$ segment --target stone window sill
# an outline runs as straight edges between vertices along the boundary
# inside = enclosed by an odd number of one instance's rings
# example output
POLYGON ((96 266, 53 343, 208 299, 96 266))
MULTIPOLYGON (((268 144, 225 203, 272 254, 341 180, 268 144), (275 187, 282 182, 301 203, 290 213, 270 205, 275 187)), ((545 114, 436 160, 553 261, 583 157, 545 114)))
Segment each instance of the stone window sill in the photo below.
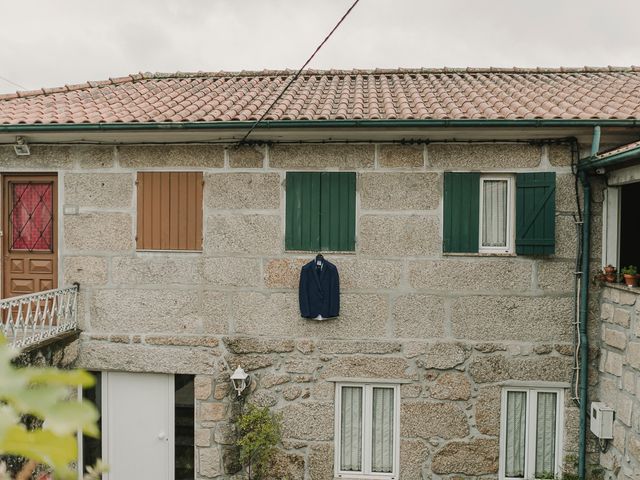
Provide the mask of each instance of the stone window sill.
POLYGON ((605 287, 621 291, 634 293, 640 295, 640 287, 629 287, 622 283, 617 283, 601 282, 601 285, 605 287))
POLYGON ((518 256, 514 253, 450 253, 446 252, 448 253, 443 253, 443 256, 448 257, 457 257, 455 256, 464 257, 509 257, 507 258, 514 257, 518 256))

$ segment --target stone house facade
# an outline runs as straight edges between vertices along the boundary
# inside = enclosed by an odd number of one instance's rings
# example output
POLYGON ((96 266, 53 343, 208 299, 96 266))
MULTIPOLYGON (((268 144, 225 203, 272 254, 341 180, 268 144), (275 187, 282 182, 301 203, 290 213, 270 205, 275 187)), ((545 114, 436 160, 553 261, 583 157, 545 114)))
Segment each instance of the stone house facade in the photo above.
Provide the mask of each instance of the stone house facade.
MULTIPOLYGON (((278 130, 277 117, 268 128, 256 129, 255 143, 236 145, 237 131, 206 129, 77 131, 24 130, 31 154, 19 157, 12 148, 20 121, 0 133, 0 163, 3 175, 53 174, 57 182, 57 285, 80 284, 79 313, 81 331, 76 366, 97 372, 126 372, 135 383, 135 375, 156 374, 190 376, 192 386, 194 474, 197 479, 246 478, 238 466, 234 420, 240 408, 228 377, 238 365, 252 375, 245 400, 282 413, 283 438, 269 475, 277 479, 390 478, 414 479, 509 478, 508 466, 535 474, 574 472, 579 440, 579 409, 575 402, 575 277, 578 248, 578 191, 572 163, 590 147, 593 124, 509 126, 401 125, 382 128, 306 125, 278 130), (446 252, 445 176, 462 172, 515 179, 517 174, 555 174, 552 254, 446 252), (299 270, 319 251, 287 249, 287 175, 292 172, 355 173, 354 250, 322 252, 340 273, 341 309, 339 318, 319 322, 301 318, 298 305, 299 270), (194 252, 139 248, 140 203, 138 178, 142 172, 198 172, 202 174, 202 247, 194 252), (388 424, 392 446, 386 467, 371 476, 376 461, 362 453, 357 466, 345 467, 345 399, 349 388, 362 389, 362 403, 385 387, 392 395, 395 420, 388 424), (554 429, 543 456, 533 445, 534 439, 512 425, 521 421, 554 429), (555 407, 543 414, 542 401, 551 399, 555 407), (528 446, 513 450, 513 434, 528 446)), ((618 389, 621 410, 637 403, 636 392, 626 387, 633 370, 619 367, 620 348, 635 349, 631 332, 602 309, 604 353, 600 361, 594 348, 590 360, 590 392, 618 389), (622 378, 622 389, 613 383, 613 376, 622 378), (604 376, 598 387, 598 361, 604 376)), ((598 269, 601 256, 602 183, 594 181, 591 258, 598 269)), ((0 112, 21 113, 22 101, 61 95, 70 103, 78 101, 67 91, 0 100, 0 112)), ((614 126, 602 136, 604 144, 624 144, 640 132, 636 127, 614 126)), ((168 89, 166 79, 135 78, 78 90, 123 89, 156 82, 168 89)), ((598 287, 592 285, 589 332, 595 348, 599 345, 598 287)), ((607 288, 605 304, 621 303, 617 310, 633 312, 628 294, 607 288)), ((366 429, 377 429, 375 412, 372 426, 365 416, 359 452, 376 447, 366 429)), ((627 433, 626 447, 614 439, 612 452, 637 450, 637 438, 627 433)), ((595 438, 589 434, 589 465, 598 463, 595 438)), ((633 428, 630 418, 618 415, 617 431, 633 428)), ((513 82, 517 74, 504 72, 487 76, 513 82)), ((103 440, 101 453, 109 459, 111 444, 103 440)), ((112 397, 102 392, 103 416, 112 397)), ((116 392, 105 379, 104 391, 116 392)), ((401 94, 393 97, 400 111, 401 94)), ((23 108, 36 111, 35 102, 23 108)))

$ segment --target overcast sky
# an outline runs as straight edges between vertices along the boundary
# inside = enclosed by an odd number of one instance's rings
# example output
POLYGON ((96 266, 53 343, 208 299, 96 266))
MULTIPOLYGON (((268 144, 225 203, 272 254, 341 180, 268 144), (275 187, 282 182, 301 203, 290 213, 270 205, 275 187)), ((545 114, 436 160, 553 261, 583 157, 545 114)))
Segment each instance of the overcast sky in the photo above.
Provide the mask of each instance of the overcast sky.
MULTIPOLYGON (((1 0, 2 21, 0 32, 0 92, 47 87, 120 76, 141 71, 166 72, 299 68, 354 0, 1 0)), ((640 63, 640 35, 637 30, 640 2, 636 0, 362 0, 312 63, 310 68, 341 68, 479 66, 559 66, 608 65, 627 66, 640 63)))

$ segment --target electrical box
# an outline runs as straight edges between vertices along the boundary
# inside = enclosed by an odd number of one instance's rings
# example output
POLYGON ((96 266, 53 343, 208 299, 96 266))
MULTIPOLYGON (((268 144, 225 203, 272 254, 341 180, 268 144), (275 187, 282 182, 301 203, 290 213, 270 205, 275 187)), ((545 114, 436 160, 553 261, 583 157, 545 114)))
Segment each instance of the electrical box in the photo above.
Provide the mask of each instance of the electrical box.
POLYGON ((613 424, 615 417, 615 413, 613 409, 602 402, 591 402, 591 414, 590 429, 594 435, 600 439, 613 439, 613 424))

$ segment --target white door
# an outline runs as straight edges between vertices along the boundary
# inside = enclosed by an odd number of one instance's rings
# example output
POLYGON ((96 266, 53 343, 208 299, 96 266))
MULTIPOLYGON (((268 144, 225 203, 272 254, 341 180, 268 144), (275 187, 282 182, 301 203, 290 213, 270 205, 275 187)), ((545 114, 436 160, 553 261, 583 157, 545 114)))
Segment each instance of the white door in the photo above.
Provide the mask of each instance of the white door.
POLYGON ((174 480, 174 375, 112 372, 103 372, 103 396, 102 439, 104 460, 110 468, 109 474, 104 476, 105 480, 174 480))

